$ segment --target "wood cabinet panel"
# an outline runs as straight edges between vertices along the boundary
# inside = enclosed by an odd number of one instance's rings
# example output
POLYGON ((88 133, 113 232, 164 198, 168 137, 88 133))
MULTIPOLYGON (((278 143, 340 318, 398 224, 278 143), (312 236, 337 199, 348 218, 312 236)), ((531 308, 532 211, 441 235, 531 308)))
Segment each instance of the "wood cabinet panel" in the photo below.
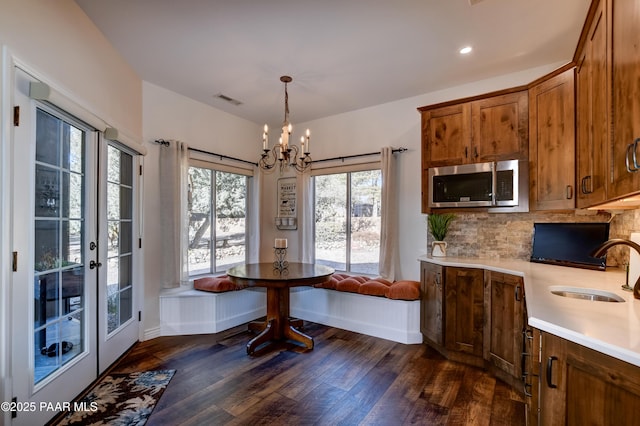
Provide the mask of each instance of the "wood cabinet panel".
POLYGON ((484 325, 484 359, 515 378, 522 378, 522 364, 524 319, 523 307, 524 303, 524 289, 522 277, 490 271, 484 271, 484 308, 486 321, 484 325))
POLYGON ((483 281, 483 270, 476 269, 446 267, 445 279, 445 347, 450 350, 461 352, 482 357, 483 353, 484 296, 483 281))
POLYGON ((589 29, 582 51, 578 56, 578 62, 576 70, 576 100, 577 188, 577 207, 582 208, 588 207, 605 201, 607 197, 606 191, 607 183, 610 139, 609 120, 611 104, 609 93, 607 27, 605 0, 599 2, 589 29))
POLYGON ((444 275, 442 266, 426 262, 421 262, 421 331, 424 337, 435 344, 442 346, 444 341, 443 336, 443 299, 444 275))
POLYGON ((422 112, 423 154, 424 168, 439 166, 461 164, 466 163, 469 153, 469 143, 471 136, 470 104, 464 103, 426 111, 422 112))
POLYGON ((530 134, 529 144, 530 176, 530 205, 533 210, 562 210, 575 208, 575 121, 574 70, 570 69, 529 89, 530 134))
MULTIPOLYGON (((640 25, 640 2, 633 0, 617 0, 610 2, 610 11, 612 18, 611 42, 612 60, 612 88, 613 130, 612 134, 613 148, 613 156, 611 164, 612 172, 612 181, 609 187, 609 197, 613 198, 640 191, 640 172, 628 172, 626 166, 627 158, 632 156, 627 147, 640 137, 640 33, 638 29, 640 25)), ((640 153, 636 153, 636 158, 640 163, 640 153)), ((640 151, 640 146, 635 147, 640 151)))
POLYGON ((527 91, 522 91, 475 101, 471 103, 472 131, 471 154, 472 162, 497 161, 503 159, 528 159, 528 127, 529 121, 527 91))
POLYGON ((555 425, 559 424, 576 425, 592 424, 605 425, 640 425, 640 418, 637 414, 637 408, 640 403, 640 368, 548 333, 541 332, 541 372, 543 376, 539 396, 539 414, 542 425, 555 425))

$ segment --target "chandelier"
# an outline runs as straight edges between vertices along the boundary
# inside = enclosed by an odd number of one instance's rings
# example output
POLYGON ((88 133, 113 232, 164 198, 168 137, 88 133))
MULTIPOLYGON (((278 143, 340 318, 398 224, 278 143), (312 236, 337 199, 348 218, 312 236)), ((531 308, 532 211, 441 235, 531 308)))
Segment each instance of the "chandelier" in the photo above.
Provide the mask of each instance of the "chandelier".
POLYGON ((310 138, 310 132, 307 128, 305 136, 301 136, 300 141, 300 148, 294 144, 289 143, 292 131, 292 126, 289 120, 289 113, 287 84, 293 81, 291 76, 282 76, 279 80, 285 84, 285 109, 284 120, 278 144, 274 144, 273 148, 269 148, 269 142, 268 127, 265 123, 263 135, 263 152, 258 163, 260 168, 264 170, 271 170, 279 163, 280 172, 286 171, 290 167, 301 173, 305 171, 312 163, 309 146, 310 138))

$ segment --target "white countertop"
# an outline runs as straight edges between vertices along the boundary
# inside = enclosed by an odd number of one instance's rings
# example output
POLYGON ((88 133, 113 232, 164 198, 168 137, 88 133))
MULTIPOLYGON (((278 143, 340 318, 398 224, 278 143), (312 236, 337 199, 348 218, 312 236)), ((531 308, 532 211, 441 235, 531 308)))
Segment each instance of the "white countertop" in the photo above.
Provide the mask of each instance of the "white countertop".
POLYGON ((625 272, 619 269, 608 268, 606 272, 534 263, 518 260, 479 258, 439 257, 422 256, 417 259, 445 266, 483 269, 520 276, 524 277, 525 295, 529 325, 640 367, 640 300, 633 299, 633 293, 620 289, 625 282, 625 272), (588 288, 609 291, 624 298, 625 302, 616 303, 585 300, 558 296, 551 293, 548 288, 555 285, 588 288))

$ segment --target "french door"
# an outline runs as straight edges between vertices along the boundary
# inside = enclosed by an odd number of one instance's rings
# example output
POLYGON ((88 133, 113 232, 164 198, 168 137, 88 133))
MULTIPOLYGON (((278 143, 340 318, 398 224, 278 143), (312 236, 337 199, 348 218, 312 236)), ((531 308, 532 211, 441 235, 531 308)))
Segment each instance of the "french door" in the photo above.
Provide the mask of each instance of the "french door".
POLYGON ((20 109, 20 124, 14 128, 13 149, 13 182, 12 240, 18 259, 12 282, 12 390, 19 407, 29 408, 18 412, 13 424, 44 424, 69 403, 138 338, 137 310, 133 273, 136 260, 133 247, 135 208, 134 155, 103 139, 95 130, 53 106, 29 99, 29 85, 33 78, 16 68, 14 102, 20 109))
POLYGON ((106 253, 105 260, 99 268, 98 293, 99 318, 98 327, 99 369, 101 373, 122 355, 139 337, 137 300, 138 290, 135 266, 138 262, 138 223, 136 214, 138 210, 136 193, 138 180, 137 156, 120 145, 110 141, 100 145, 100 206, 107 206, 99 211, 100 253, 106 253))

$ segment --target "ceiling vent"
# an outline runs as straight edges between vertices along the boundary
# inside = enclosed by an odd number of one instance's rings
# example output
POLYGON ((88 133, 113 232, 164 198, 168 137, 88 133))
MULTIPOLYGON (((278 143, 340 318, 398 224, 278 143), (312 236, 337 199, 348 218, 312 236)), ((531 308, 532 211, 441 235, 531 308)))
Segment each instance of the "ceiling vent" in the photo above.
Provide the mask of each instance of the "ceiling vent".
POLYGON ((241 101, 234 99, 221 93, 219 93, 213 96, 216 98, 237 106, 241 105, 242 103, 241 101))
POLYGON ((469 0, 469 4, 472 6, 481 2, 483 0, 469 0))

